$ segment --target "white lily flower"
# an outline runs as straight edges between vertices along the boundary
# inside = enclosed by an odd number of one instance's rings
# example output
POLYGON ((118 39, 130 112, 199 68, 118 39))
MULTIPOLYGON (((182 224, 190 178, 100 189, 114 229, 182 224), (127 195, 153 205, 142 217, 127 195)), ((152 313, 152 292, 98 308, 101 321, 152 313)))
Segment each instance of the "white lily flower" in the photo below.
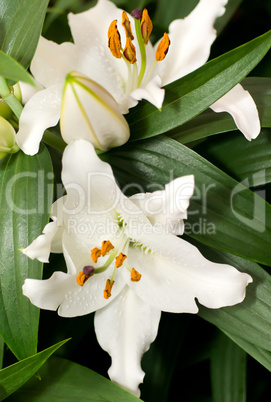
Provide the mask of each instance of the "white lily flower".
MULTIPOLYGON (((145 9, 140 23, 141 13, 137 9, 132 13, 135 18, 118 8, 108 0, 98 0, 97 6, 78 14, 69 14, 69 22, 74 42, 58 44, 41 37, 36 53, 31 64, 31 71, 37 81, 43 85, 44 89, 32 97, 26 105, 21 116, 17 142, 24 152, 31 155, 37 153, 44 129, 56 125, 60 118, 63 87, 67 74, 76 71, 106 89, 116 101, 119 112, 125 114, 142 99, 146 99, 160 109, 164 99, 164 86, 188 74, 201 66, 208 60, 211 46, 216 37, 216 32, 213 26, 216 19, 224 13, 227 0, 201 0, 192 12, 184 19, 177 19, 170 24, 168 33, 154 47, 149 40, 152 23, 145 9)), ((256 105, 248 92, 238 85, 211 107, 215 112, 228 111, 233 117, 237 126, 248 139, 256 138, 260 131, 260 124, 256 105)), ((115 131, 113 142, 123 143, 127 141, 128 134, 122 136, 115 131)), ((78 137, 79 128, 67 136, 73 140, 86 137, 78 137)), ((104 118, 98 113, 97 118, 98 122, 104 118)), ((108 126, 112 123, 109 119, 108 126)), ((64 138, 66 134, 62 131, 64 138)))
POLYGON ((246 287, 252 280, 250 276, 239 272, 232 266, 210 262, 201 255, 197 248, 172 233, 183 233, 183 223, 194 187, 194 176, 187 176, 178 178, 170 182, 164 191, 158 191, 151 194, 138 194, 129 199, 121 192, 116 183, 110 166, 99 159, 90 143, 81 139, 69 144, 64 151, 62 178, 67 194, 53 204, 52 217, 53 221, 48 224, 41 235, 23 251, 27 256, 48 262, 50 251, 63 252, 67 267, 67 273, 57 271, 47 280, 26 279, 23 292, 33 304, 43 309, 58 310, 58 314, 64 317, 80 316, 96 311, 95 320, 95 329, 99 344, 111 355, 112 363, 109 373, 110 379, 135 394, 139 395, 138 385, 142 382, 144 375, 140 365, 142 354, 147 350, 157 334, 161 311, 180 313, 197 313, 198 309, 195 298, 202 304, 210 308, 218 308, 239 303, 244 299, 246 287))

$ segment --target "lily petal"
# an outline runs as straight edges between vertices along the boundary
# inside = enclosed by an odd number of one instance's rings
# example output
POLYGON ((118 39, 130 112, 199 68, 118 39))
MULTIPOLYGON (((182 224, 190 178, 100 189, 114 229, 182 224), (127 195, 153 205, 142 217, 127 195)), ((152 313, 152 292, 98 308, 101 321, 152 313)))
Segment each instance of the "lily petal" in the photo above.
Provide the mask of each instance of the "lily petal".
POLYGON ((118 297, 106 307, 97 311, 95 315, 94 325, 98 341, 102 348, 110 354, 112 359, 112 364, 108 372, 110 379, 138 397, 140 393, 138 386, 143 380, 144 376, 140 363, 143 353, 147 351, 156 337, 161 314, 159 310, 148 305, 139 298, 127 287, 126 287, 118 297))
POLYGON ((29 246, 22 250, 23 254, 27 255, 30 259, 35 259, 35 258, 44 263, 49 263, 49 256, 51 252, 58 253, 62 253, 63 218, 62 210, 63 200, 66 197, 62 197, 55 202, 52 206, 51 216, 53 221, 49 223, 45 226, 43 231, 41 235, 36 238, 29 246))
POLYGON ((125 34, 121 25, 122 17, 122 10, 117 8, 111 1, 103 0, 99 0, 96 6, 82 13, 76 14, 69 13, 68 19, 75 45, 78 49, 77 70, 90 77, 108 90, 119 104, 121 113, 128 113, 127 102, 128 98, 122 88, 127 81, 127 67, 125 61, 117 59, 113 57, 108 47, 108 28, 113 20, 118 20, 118 29, 120 30, 123 41, 123 49, 125 44, 125 34))
POLYGON ((70 214, 77 214, 88 206, 88 213, 94 216, 100 213, 109 214, 114 214, 114 209, 118 203, 122 194, 116 184, 110 165, 100 160, 90 142, 83 140, 77 140, 69 144, 66 148, 63 155, 63 161, 62 180, 67 192, 67 199, 65 206, 66 211, 70 211, 70 214))
POLYGON ((20 117, 19 130, 16 139, 17 143, 24 153, 31 155, 33 155, 37 153, 39 149, 39 145, 45 130, 49 127, 55 126, 58 122, 60 117, 60 112, 62 93, 62 84, 60 85, 56 85, 40 91, 35 94, 27 103, 24 108, 20 117))
POLYGON ((187 219, 187 209, 189 205, 189 200, 194 191, 194 175, 188 175, 173 180, 165 186, 165 190, 160 191, 156 191, 152 193, 142 193, 131 196, 130 198, 141 210, 148 218, 154 226, 160 225, 167 233, 172 233, 176 235, 181 235, 184 231, 184 224, 183 219, 187 219))
POLYGON ((222 97, 212 105, 210 107, 213 111, 218 112, 227 112, 231 114, 238 128, 244 135, 248 140, 255 139, 259 135, 261 128, 258 112, 255 104, 251 96, 248 91, 244 90, 242 86, 238 84, 222 97))
POLYGON ((141 233, 136 240, 141 243, 143 247, 130 246, 128 256, 130 266, 135 268, 142 276, 139 282, 131 282, 128 272, 123 271, 127 283, 136 293, 140 298, 163 311, 197 313, 198 308, 195 302, 195 297, 203 305, 210 308, 218 308, 239 303, 244 299, 246 286, 252 281, 251 276, 239 272, 232 266, 214 263, 204 258, 197 248, 182 239, 170 234, 158 234, 154 232, 151 234, 141 233))
POLYGON ((66 74, 75 69, 78 57, 77 50, 74 44, 67 42, 60 44, 48 40, 42 37, 41 36, 38 45, 30 67, 32 73, 37 81, 46 87, 53 85, 61 84, 63 85, 66 74))
POLYGON ((145 86, 138 88, 132 91, 131 96, 132 98, 137 100, 138 101, 144 99, 148 101, 158 108, 159 110, 162 106, 165 94, 165 90, 161 88, 162 84, 162 81, 159 75, 157 75, 149 81, 145 86))
POLYGON ((155 71, 162 77, 163 86, 172 82, 188 74, 201 66, 208 60, 211 46, 216 37, 216 32, 213 27, 215 20, 225 12, 225 6, 228 0, 200 0, 198 4, 192 12, 184 19, 179 19, 175 20, 170 24, 169 29, 170 45, 168 53, 164 60, 158 63, 155 71))

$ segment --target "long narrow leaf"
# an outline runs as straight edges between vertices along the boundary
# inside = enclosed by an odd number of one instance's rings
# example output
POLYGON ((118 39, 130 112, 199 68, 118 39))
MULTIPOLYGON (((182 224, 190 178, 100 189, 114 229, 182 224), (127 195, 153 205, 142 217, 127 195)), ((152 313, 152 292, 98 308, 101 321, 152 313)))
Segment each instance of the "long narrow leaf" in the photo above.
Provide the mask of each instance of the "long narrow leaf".
POLYGON ((25 247, 33 241, 42 231, 44 226, 48 221, 49 212, 52 196, 52 169, 50 156, 46 148, 42 147, 40 153, 32 157, 19 152, 2 160, 0 166, 0 180, 1 184, 0 203, 0 297, 0 333, 9 347, 19 360, 35 354, 37 347, 37 336, 39 317, 39 311, 22 293, 22 288, 25 278, 42 278, 42 264, 36 260, 31 260, 21 253, 20 249, 25 247))

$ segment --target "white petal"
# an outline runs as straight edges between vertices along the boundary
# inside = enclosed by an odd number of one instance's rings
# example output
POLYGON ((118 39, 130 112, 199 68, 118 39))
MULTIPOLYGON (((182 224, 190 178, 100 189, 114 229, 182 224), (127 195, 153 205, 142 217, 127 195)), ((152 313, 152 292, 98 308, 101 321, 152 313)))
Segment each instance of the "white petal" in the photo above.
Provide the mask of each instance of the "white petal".
POLYGON ((38 92, 28 101, 23 110, 19 122, 19 130, 16 139, 17 143, 24 153, 31 155, 33 155, 37 153, 39 149, 39 145, 45 130, 49 127, 55 126, 58 122, 60 117, 60 112, 62 93, 62 85, 56 85, 38 92))
POLYGON ((147 83, 147 85, 141 88, 138 88, 132 91, 131 96, 133 98, 139 101, 143 99, 147 100, 155 106, 160 109, 162 106, 164 98, 165 92, 165 90, 161 88, 162 84, 162 79, 157 75, 147 83))
POLYGON ((64 140, 68 143, 74 140, 80 139, 84 139, 91 142, 95 148, 103 150, 122 145, 129 140, 130 132, 129 127, 125 119, 120 112, 117 104, 113 97, 101 86, 78 72, 73 72, 67 76, 63 93, 60 123, 61 133, 64 140))
POLYGON ((67 192, 67 200, 65 204, 66 210, 75 215, 87 208, 87 213, 94 216, 100 214, 112 214, 120 199, 123 195, 117 186, 110 165, 100 160, 91 144, 84 140, 78 140, 69 144, 66 148, 63 155, 63 161, 62 180, 67 192))
POLYGON ((156 338, 160 317, 160 311, 157 309, 146 304, 140 299, 130 290, 126 287, 118 297, 114 301, 104 308, 96 312, 94 324, 98 341, 102 348, 110 354, 112 359, 112 364, 108 372, 110 379, 138 397, 140 393, 138 386, 143 380, 144 376, 140 363, 143 353, 147 351, 151 343, 156 338))
POLYGON ((35 258, 44 263, 49 263, 49 256, 51 252, 58 253, 62 253, 62 245, 63 223, 63 214, 62 210, 64 201, 66 197, 60 197, 52 206, 51 216, 54 221, 49 223, 44 227, 42 234, 35 239, 29 246, 22 250, 23 254, 27 255, 30 259, 35 259, 35 258))
POLYGON ((64 85, 65 75, 76 68, 78 56, 76 46, 72 43, 66 43, 58 44, 52 41, 50 41, 42 37, 40 37, 39 43, 30 67, 32 73, 37 81, 41 83, 43 86, 47 87, 58 84, 64 85))
POLYGON ((126 113, 127 101, 126 87, 127 77, 127 67, 125 61, 121 59, 116 59, 111 53, 108 47, 108 29, 112 21, 116 19, 118 22, 118 27, 125 44, 125 35, 121 24, 122 18, 122 10, 118 9, 111 1, 103 0, 99 0, 96 6, 82 13, 74 14, 70 13, 68 17, 71 30, 75 44, 79 51, 79 57, 77 61, 77 70, 86 75, 107 89, 122 108, 121 113, 126 113))
POLYGON ((57 310, 57 309, 68 292, 74 281, 73 276, 68 275, 62 272, 57 271, 47 280, 26 279, 23 288, 23 294, 29 298, 32 304, 40 308, 48 310, 57 310))
POLYGON ((184 224, 183 219, 187 219, 187 209, 189 205, 189 200, 194 191, 194 176, 188 176, 180 177, 172 181, 165 186, 165 190, 157 191, 150 193, 142 193, 133 195, 130 199, 137 205, 148 218, 153 225, 164 229, 168 233, 172 233, 178 235, 183 234, 184 228, 184 224))
POLYGON ((141 233, 136 240, 143 245, 144 249, 139 247, 130 247, 128 254, 128 262, 130 266, 135 268, 142 276, 139 282, 131 282, 128 272, 123 271, 123 276, 126 276, 127 283, 136 293, 140 298, 163 311, 196 313, 198 309, 194 299, 197 298, 200 303, 210 308, 218 308, 239 303, 244 299, 246 286, 252 281, 251 276, 239 272, 232 266, 210 262, 201 255, 197 248, 185 241, 173 235, 158 234, 155 232, 151 234, 141 233))
POLYGON ((192 12, 184 19, 178 19, 172 22, 169 27, 169 36, 171 41, 168 53, 163 61, 157 63, 156 72, 162 77, 163 86, 186 75, 203 65, 208 59, 210 52, 210 48, 216 36, 216 32, 213 27, 215 20, 225 12, 224 6, 227 4, 227 0, 200 0, 198 4, 192 12))
POLYGON ((34 95, 40 90, 45 88, 35 80, 36 87, 27 83, 23 82, 20 81, 19 84, 21 92, 22 98, 22 103, 25 105, 31 98, 34 95))
POLYGON ((238 128, 244 135, 248 140, 255 139, 258 135, 261 129, 258 112, 255 104, 251 96, 248 91, 244 90, 242 86, 239 83, 221 98, 212 105, 210 107, 213 111, 218 112, 227 112, 231 114, 238 128))
POLYGON ((49 261, 49 257, 51 250, 51 244, 52 240, 56 233, 58 229, 58 227, 57 222, 50 222, 44 227, 43 234, 37 237, 29 246, 22 250, 23 254, 27 255, 27 256, 32 259, 36 259, 35 258, 44 263, 48 263, 49 261))

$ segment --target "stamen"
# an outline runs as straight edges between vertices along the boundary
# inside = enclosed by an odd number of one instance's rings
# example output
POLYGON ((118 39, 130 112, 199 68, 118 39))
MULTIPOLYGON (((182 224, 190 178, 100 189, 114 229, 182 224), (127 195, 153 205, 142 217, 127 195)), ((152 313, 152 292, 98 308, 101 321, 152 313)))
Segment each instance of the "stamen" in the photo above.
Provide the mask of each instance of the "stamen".
POLYGON ((111 250, 115 248, 114 247, 110 241, 108 240, 106 240, 102 242, 101 251, 101 255, 104 256, 111 250))
POLYGON ((104 298, 107 299, 110 297, 111 297, 111 291, 113 286, 115 282, 113 280, 112 282, 108 279, 107 278, 106 285, 104 291, 104 298))
POLYGON ((164 35, 162 39, 158 45, 156 52, 156 60, 158 61, 162 61, 165 57, 168 51, 170 43, 170 41, 169 37, 167 33, 164 33, 164 35))
POLYGON ((83 269, 83 271, 80 271, 76 278, 78 286, 83 286, 88 279, 93 275, 94 271, 94 267, 90 266, 85 266, 83 269))
POLYGON ((131 24, 126 12, 124 11, 123 10, 122 17, 122 26, 124 27, 126 35, 126 38, 130 38, 132 41, 134 38, 131 28, 131 24))
POLYGON ((144 9, 142 14, 141 27, 141 32, 144 44, 148 44, 149 38, 153 28, 153 25, 148 13, 147 9, 144 9))
POLYGON ((132 267, 131 276, 131 281, 136 282, 138 282, 141 278, 142 275, 133 268, 132 267))
POLYGON ((117 256, 119 257, 116 257, 115 264, 118 269, 121 265, 122 267, 122 265, 124 261, 127 257, 125 254, 121 253, 117 256))
POLYGON ((114 57, 119 58, 121 58, 121 41, 120 34, 117 28, 117 20, 113 20, 109 27, 108 32, 108 46, 110 50, 114 57))
POLYGON ((132 11, 131 14, 135 19, 140 20, 141 20, 142 16, 142 11, 138 9, 136 9, 132 11))
POLYGON ((96 263, 97 263, 98 258, 101 256, 101 250, 98 248, 96 247, 92 249, 91 252, 91 257, 93 262, 96 263))
POLYGON ((124 49, 123 54, 126 59, 130 64, 134 64, 137 61, 136 56, 136 50, 133 44, 132 43, 131 39, 127 37, 126 42, 125 48, 124 49))

